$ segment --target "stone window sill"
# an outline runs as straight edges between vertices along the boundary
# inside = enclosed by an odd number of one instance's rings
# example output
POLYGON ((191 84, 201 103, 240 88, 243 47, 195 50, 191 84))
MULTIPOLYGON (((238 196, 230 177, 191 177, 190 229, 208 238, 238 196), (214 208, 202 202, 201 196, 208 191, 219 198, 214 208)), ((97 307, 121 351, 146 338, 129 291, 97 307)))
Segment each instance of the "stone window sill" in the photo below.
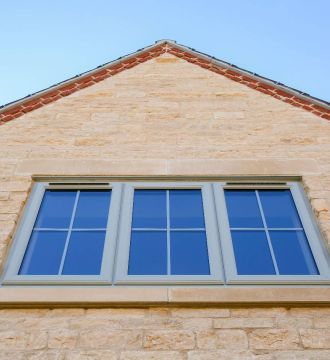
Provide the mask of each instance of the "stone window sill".
POLYGON ((258 287, 213 288, 209 287, 112 287, 65 287, 61 286, 47 287, 28 286, 24 287, 13 287, 9 286, 0 288, 0 308, 9 307, 94 307, 131 306, 137 307, 171 305, 176 306, 180 305, 191 306, 282 306, 286 305, 303 306, 321 306, 330 304, 330 287, 258 287))

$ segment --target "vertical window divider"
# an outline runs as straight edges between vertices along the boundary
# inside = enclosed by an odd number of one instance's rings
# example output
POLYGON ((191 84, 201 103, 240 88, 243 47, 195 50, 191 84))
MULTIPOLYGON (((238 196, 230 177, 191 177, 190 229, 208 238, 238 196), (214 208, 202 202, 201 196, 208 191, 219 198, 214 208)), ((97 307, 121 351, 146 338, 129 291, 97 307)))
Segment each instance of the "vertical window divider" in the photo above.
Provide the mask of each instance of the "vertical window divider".
POLYGON ((166 229, 167 239, 167 275, 170 275, 171 273, 171 268, 170 247, 170 203, 169 190, 167 190, 166 193, 166 207, 167 225, 166 229))
POLYGON ((268 243, 270 251, 274 266, 276 274, 277 275, 279 275, 279 271, 275 256, 271 241, 267 225, 261 202, 258 190, 255 190, 259 210, 261 214, 263 225, 265 230, 268 243))
POLYGON ((66 239, 62 257, 61 260, 61 261, 58 274, 61 275, 63 270, 64 264, 65 259, 68 248, 69 243, 72 231, 75 215, 77 208, 80 192, 80 190, 78 190, 76 196, 73 209, 72 215, 70 221, 68 232, 66 239))

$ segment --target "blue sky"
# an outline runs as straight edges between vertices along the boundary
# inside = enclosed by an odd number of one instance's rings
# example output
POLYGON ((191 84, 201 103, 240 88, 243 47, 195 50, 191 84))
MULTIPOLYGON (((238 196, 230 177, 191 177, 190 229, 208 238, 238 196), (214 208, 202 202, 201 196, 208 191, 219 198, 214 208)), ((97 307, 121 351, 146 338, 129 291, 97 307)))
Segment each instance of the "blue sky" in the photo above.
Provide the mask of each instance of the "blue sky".
POLYGON ((112 0, 28 0, 0 0, 0 105, 20 98, 143 47, 152 44, 159 39, 168 38, 267 77, 330 102, 330 0, 324 0, 128 0, 124 1, 112 0))

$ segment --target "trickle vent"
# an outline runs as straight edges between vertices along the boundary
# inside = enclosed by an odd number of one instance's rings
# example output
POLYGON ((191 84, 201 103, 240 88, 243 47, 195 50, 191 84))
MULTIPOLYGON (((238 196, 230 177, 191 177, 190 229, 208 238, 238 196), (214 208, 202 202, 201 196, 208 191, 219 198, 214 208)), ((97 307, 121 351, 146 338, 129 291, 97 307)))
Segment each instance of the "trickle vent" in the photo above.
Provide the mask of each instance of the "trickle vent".
POLYGON ((268 186, 274 186, 283 185, 287 185, 287 183, 283 182, 227 182, 226 185, 242 185, 259 186, 263 186, 261 185, 268 186))
POLYGON ((63 183, 55 182, 57 183, 49 183, 49 185, 56 186, 66 186, 70 185, 77 186, 106 186, 110 184, 108 183, 77 183, 73 183, 69 182, 63 183))

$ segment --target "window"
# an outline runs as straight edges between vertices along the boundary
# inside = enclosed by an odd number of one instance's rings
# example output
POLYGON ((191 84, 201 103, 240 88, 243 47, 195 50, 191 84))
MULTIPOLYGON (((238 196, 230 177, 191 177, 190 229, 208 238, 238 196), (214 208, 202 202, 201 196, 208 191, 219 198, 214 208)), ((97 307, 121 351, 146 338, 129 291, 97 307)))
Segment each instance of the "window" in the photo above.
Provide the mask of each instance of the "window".
POLYGON ((217 206, 223 256, 226 272, 226 279, 228 284, 243 283, 267 284, 276 283, 291 283, 300 284, 329 282, 329 257, 314 221, 312 213, 309 209, 301 187, 298 183, 270 184, 232 184, 224 183, 215 185, 215 197, 217 206))
POLYGON ((18 283, 108 283, 111 279, 112 274, 109 270, 109 263, 113 262, 114 245, 111 239, 116 237, 116 226, 120 195, 120 186, 116 184, 85 185, 55 184, 48 184, 38 183, 34 188, 25 212, 24 218, 18 230, 12 256, 11 255, 6 277, 7 282, 18 283))
POLYGON ((219 235, 217 227, 212 188, 211 184, 201 183, 126 183, 124 189, 124 195, 119 239, 116 279, 116 283, 158 283, 203 284, 222 283, 223 279, 221 258, 219 244, 219 235))
POLYGON ((39 183, 35 185, 16 235, 12 250, 6 266, 4 284, 180 284, 184 285, 195 284, 302 284, 329 283, 329 257, 312 216, 300 185, 296 182, 266 183, 212 182, 114 182, 110 183, 39 183))

